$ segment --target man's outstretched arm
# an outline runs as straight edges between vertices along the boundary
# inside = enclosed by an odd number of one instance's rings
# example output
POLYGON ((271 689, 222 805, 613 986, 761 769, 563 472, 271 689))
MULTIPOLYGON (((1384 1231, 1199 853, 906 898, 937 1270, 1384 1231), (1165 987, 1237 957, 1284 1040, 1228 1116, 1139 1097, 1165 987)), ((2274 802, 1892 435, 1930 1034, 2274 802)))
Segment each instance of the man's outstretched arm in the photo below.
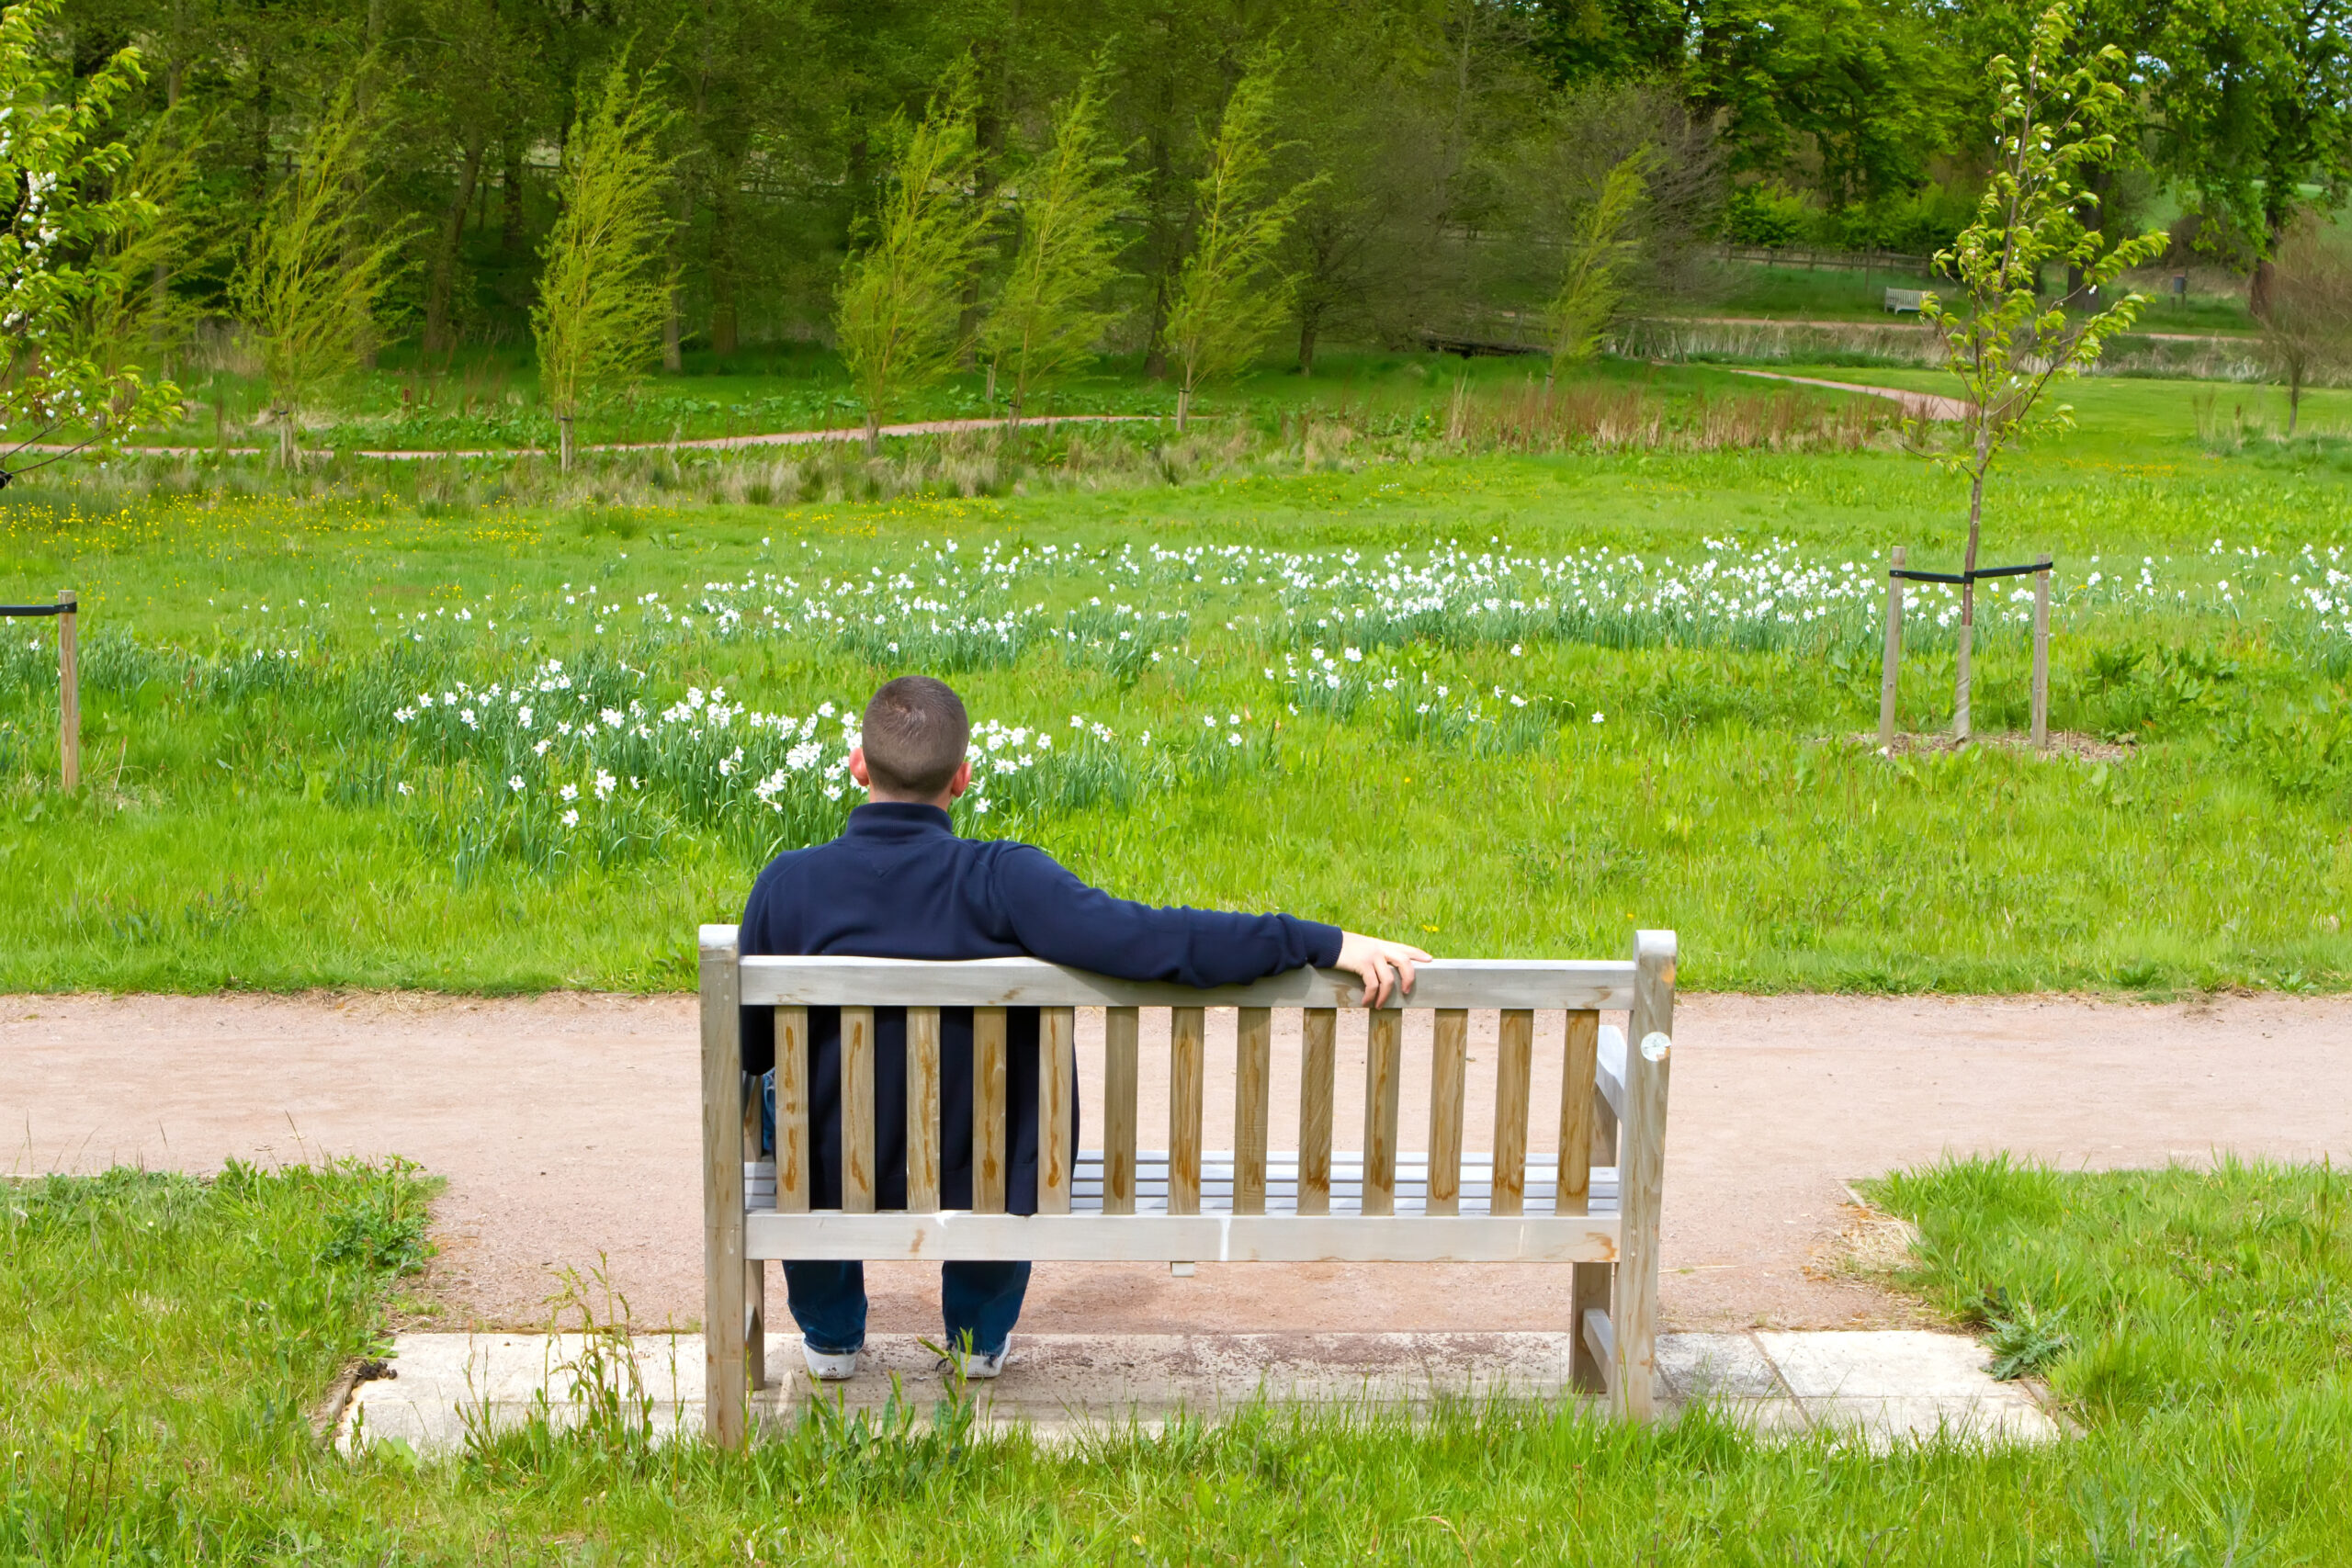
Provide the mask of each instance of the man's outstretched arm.
POLYGON ((1411 989, 1414 964, 1428 962, 1430 955, 1408 944, 1385 942, 1291 916, 1157 908, 1115 897, 1080 880, 1041 851, 1023 845, 997 860, 994 894, 1015 942, 1037 957, 1125 978, 1165 980, 1203 987, 1240 984, 1305 965, 1350 968, 1363 980, 1366 1005, 1383 1006, 1396 991, 1411 989))

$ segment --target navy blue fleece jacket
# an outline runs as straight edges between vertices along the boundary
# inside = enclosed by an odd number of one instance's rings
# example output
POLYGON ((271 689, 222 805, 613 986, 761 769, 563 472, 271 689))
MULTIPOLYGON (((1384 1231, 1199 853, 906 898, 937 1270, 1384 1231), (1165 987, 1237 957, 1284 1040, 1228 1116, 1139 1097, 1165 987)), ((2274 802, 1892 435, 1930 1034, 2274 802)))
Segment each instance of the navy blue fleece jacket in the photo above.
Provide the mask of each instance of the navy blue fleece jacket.
MULTIPOLYGON (((1090 887, 1037 848, 1017 842, 960 839, 945 811, 922 804, 875 803, 855 807, 842 834, 831 842, 779 855, 761 873, 740 926, 741 953, 965 959, 1029 955, 1124 978, 1170 981, 1202 987, 1243 983, 1305 964, 1334 965, 1343 935, 1339 928, 1280 914, 1257 915, 1147 907, 1090 887)), ((1016 1009, 1008 1013, 1008 1209, 1035 1213, 1038 1145, 1035 1009, 1016 1009)), ((942 1201, 950 1209, 971 1201, 971 1013, 950 1008, 942 1014, 942 1201)), ((811 1009, 809 1021, 814 1207, 840 1205, 839 1010, 811 1009)), ((878 1204, 886 1209, 904 1206, 904 1010, 880 1008, 876 1018, 878 1204)), ((741 1044, 747 1071, 764 1072, 773 1063, 774 1032, 770 1009, 745 1008, 741 1044)))

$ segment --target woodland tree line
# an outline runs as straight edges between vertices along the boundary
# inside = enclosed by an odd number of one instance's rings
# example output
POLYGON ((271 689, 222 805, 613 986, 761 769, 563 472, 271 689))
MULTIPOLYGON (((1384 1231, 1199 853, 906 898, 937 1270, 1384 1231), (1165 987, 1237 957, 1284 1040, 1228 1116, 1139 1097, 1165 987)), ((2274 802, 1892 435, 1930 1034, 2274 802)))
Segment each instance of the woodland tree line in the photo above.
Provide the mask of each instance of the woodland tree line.
MULTIPOLYGON (((262 215, 312 206, 315 225, 298 238, 357 281, 377 343, 416 342, 426 354, 531 341, 560 226, 583 227, 575 142, 606 113, 628 118, 609 217, 653 251, 624 308, 669 358, 776 337, 837 337, 859 256, 884 243, 910 146, 937 129, 930 183, 957 182, 965 245, 950 299, 959 347, 1019 330, 998 304, 1019 281, 1023 226, 1057 166, 1095 207, 1083 336, 1182 378, 1236 309, 1276 311, 1305 370, 1321 343, 1507 332, 1531 312, 1556 337, 1626 290, 1664 296, 1698 289, 1713 241, 1938 250, 1969 221, 1995 154, 1985 61, 2026 49, 2034 7, 1998 0, 1306 0, 1279 6, 1184 0, 64 0, 41 35, 63 75, 92 77, 129 44, 143 73, 107 111, 134 156, 126 171, 164 216, 138 243, 153 333, 253 317, 262 215), (1217 243, 1248 249, 1230 265, 1283 286, 1188 318, 1187 273, 1217 243), (1248 164, 1234 209, 1219 216, 1220 155, 1248 164), (1582 266, 1594 298, 1558 316, 1582 266)), ((2174 243, 2247 269, 2258 311, 2272 254, 2305 210, 2333 209, 2352 175, 2352 0, 2090 0, 2077 9, 2077 43, 2121 50, 2128 118, 2119 158, 2087 174, 2100 224, 2131 234, 2165 191, 2185 210, 2174 243)), ((1047 301, 1037 321, 1068 337, 1073 301, 1047 301)), ((322 345, 343 333, 331 300, 319 319, 322 345)))

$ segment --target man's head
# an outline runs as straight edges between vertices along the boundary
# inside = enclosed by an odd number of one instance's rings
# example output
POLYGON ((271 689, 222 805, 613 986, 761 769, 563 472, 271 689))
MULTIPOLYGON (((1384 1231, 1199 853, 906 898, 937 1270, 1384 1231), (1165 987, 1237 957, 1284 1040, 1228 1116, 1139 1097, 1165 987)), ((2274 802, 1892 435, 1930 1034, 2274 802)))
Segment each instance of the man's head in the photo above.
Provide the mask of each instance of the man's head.
POLYGON ((851 757, 852 774, 868 788, 874 799, 943 805, 963 793, 970 781, 967 756, 970 729, 967 711, 956 693, 943 682, 923 676, 905 676, 888 682, 877 691, 864 711, 862 745, 851 757))

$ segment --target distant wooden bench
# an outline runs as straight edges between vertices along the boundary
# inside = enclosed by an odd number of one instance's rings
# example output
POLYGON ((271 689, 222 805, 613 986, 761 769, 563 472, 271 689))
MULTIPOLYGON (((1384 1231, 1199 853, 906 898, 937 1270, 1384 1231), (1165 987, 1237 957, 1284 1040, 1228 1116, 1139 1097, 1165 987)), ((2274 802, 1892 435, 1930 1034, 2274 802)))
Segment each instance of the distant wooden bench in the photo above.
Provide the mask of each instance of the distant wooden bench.
POLYGON ((766 1259, 1026 1259, 1043 1261, 1532 1261, 1571 1264, 1576 1381, 1623 1416, 1653 1412, 1659 1223, 1676 953, 1673 932, 1642 931, 1630 961, 1441 961, 1422 966, 1412 996, 1368 1016, 1365 1114, 1360 1152, 1333 1150, 1337 1019, 1361 987, 1348 972, 1303 970, 1224 989, 1124 981, 1023 958, 956 963, 854 958, 740 956, 734 926, 704 926, 700 936, 706 1257, 707 1433, 723 1446, 746 1440, 748 1392, 763 1373, 766 1259), (1038 1213, 1005 1214, 1006 1008, 1040 1008, 1038 1213), (940 1008, 974 1008, 974 1210, 941 1209, 940 1008), (812 1210, 807 1009, 842 1008, 843 1206, 812 1210), (876 1213, 874 1008, 907 1007, 908 1209, 876 1213), (1206 1008, 1238 1007, 1237 1150, 1214 1155, 1202 1149, 1206 1008), (1139 1009, 1171 1010, 1168 1151, 1142 1151, 1137 1139, 1139 1009), (1557 1156, 1528 1152, 1535 1011, 1564 1012, 1565 1061, 1557 1156), (1491 1156, 1463 1151, 1469 1010, 1498 1009, 1497 1090, 1491 1156), (1428 1148, 1417 1156, 1398 1146, 1404 1008, 1434 1011, 1428 1148), (1105 1008, 1105 1103, 1086 1125, 1102 1131, 1102 1151, 1071 1149, 1069 1108, 1076 1093, 1076 1008, 1105 1008), (1268 1150, 1274 1009, 1300 1010, 1300 1150, 1268 1150), (758 1084, 741 1067, 741 1005, 775 1009, 775 1162, 758 1160, 758 1084), (1627 1010, 1634 1048, 1600 1012, 1627 1010))
POLYGON ((1888 288, 1883 290, 1883 309, 1890 313, 1917 313, 1921 310, 1926 291, 1888 288))

